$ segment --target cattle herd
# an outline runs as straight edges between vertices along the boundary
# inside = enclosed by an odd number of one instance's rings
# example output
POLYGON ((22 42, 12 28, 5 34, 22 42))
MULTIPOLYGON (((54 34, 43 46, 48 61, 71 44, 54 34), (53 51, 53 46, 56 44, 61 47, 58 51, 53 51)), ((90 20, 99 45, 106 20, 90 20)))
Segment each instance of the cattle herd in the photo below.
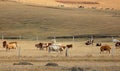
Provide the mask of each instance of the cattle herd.
MULTIPOLYGON (((64 45, 53 42, 46 43, 40 42, 36 44, 35 43, 35 47, 39 49, 40 50, 44 50, 44 49, 49 52, 53 51, 57 52, 61 52, 60 53, 65 50, 73 47, 73 44, 64 45)), ((17 46, 17 42, 10 42, 8 43, 7 41, 3 41, 2 45, 3 43, 3 48, 6 48, 6 52, 7 51, 11 49, 15 49, 19 46, 17 46)), ((108 51, 110 54, 111 48, 111 46, 109 45, 103 45, 100 43, 95 43, 97 44, 95 45, 100 47, 100 54, 105 51, 108 51)), ((95 40, 89 40, 85 42, 85 44, 86 46, 91 45, 93 45, 94 41, 95 40)), ((115 46, 116 48, 120 48, 120 42, 115 42, 115 46)))
MULTIPOLYGON (((73 47, 73 45, 72 44, 64 45, 52 42, 46 43, 41 42, 36 44, 35 43, 35 47, 39 49, 40 50, 44 50, 44 49, 49 52, 53 51, 57 52, 61 52, 67 48, 68 48, 68 49, 73 47)), ((11 49, 15 49, 19 46, 17 46, 17 42, 10 42, 8 43, 7 41, 3 41, 2 44, 3 44, 3 48, 6 48, 6 52, 7 51, 11 49)))
POLYGON ((51 51, 61 52, 67 48, 72 48, 73 45, 72 44, 64 45, 56 43, 51 43, 53 42, 49 43, 40 43, 42 42, 35 44, 35 47, 41 50, 46 49, 46 51, 52 52, 51 51))
MULTIPOLYGON (((105 51, 108 51, 110 54, 111 48, 111 46, 106 44, 104 45, 101 44, 103 43, 96 43, 96 46, 100 46, 100 54, 105 51)), ((92 43, 92 46, 94 42, 93 38, 91 41, 91 39, 87 41, 86 40, 85 45, 91 45, 92 43)), ((117 42, 113 42, 115 43, 115 47, 118 48, 120 48, 120 41, 115 41, 117 42)))

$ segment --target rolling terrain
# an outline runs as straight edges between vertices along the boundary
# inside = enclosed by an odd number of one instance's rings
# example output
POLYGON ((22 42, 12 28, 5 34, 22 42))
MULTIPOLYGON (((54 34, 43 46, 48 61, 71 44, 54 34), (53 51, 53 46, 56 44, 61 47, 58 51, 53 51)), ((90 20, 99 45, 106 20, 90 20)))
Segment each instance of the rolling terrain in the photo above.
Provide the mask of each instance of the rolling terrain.
POLYGON ((80 35, 97 34, 103 35, 105 34, 118 35, 120 34, 119 30, 120 32, 120 17, 119 10, 106 10, 90 9, 72 8, 68 8, 50 7, 44 7, 31 5, 23 4, 15 2, 4 1, 0 1, 0 33, 6 35, 6 36, 15 35, 25 35, 35 36, 37 35, 41 37, 41 38, 45 38, 51 36, 63 36, 80 35))
POLYGON ((50 1, 46 0, 12 0, 15 1, 20 2, 25 4, 28 3, 26 4, 31 4, 45 6, 61 6, 62 5, 63 6, 64 4, 64 7, 77 7, 77 8, 82 5, 83 6, 90 8, 91 7, 103 8, 106 9, 104 8, 109 8, 120 9, 120 5, 118 4, 120 4, 120 0, 115 1, 113 0, 48 0, 50 1))

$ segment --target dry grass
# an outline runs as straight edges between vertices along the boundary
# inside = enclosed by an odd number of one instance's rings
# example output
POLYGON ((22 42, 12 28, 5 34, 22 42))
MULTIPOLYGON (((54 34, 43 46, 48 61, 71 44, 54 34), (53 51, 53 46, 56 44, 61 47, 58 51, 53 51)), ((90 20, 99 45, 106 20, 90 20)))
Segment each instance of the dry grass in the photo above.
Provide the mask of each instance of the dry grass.
MULTIPOLYGON (((0 32, 5 34, 3 35, 18 35, 22 34, 27 36, 28 34, 32 36, 34 35, 38 35, 42 38, 55 35, 56 36, 70 35, 81 34, 116 34, 118 35, 120 30, 117 28, 120 28, 119 23, 120 22, 119 17, 113 17, 114 13, 116 13, 116 11, 100 10, 82 9, 64 8, 49 8, 33 6, 28 6, 21 4, 13 2, 0 1, 0 32)), ((102 54, 99 54, 100 50, 99 51, 99 47, 93 46, 88 46, 84 45, 85 41, 78 41, 73 43, 74 42, 68 41, 61 41, 57 42, 60 43, 64 45, 72 43, 74 46, 72 49, 69 49, 69 57, 65 57, 65 51, 62 52, 64 53, 47 53, 49 52, 45 50, 41 51, 34 46, 36 43, 41 42, 50 42, 50 40, 48 41, 36 41, 16 40, 7 40, 8 42, 11 41, 17 41, 20 48, 20 58, 18 57, 19 55, 18 50, 19 52, 19 48, 15 49, 16 50, 11 50, 7 52, 6 51, 2 46, 2 41, 4 40, 0 40, 0 71, 71 71, 70 67, 81 67, 87 71, 120 71, 120 49, 115 49, 114 56, 112 51, 110 55, 106 52, 102 54), (14 63, 24 61, 32 63, 33 65, 28 66, 22 65, 13 65, 14 63), (54 62, 58 64, 60 66, 54 67, 48 67, 44 66, 49 62, 54 62)), ((103 42, 103 44, 108 44, 112 47, 114 47, 114 44, 110 42, 103 42)), ((104 38, 102 41, 98 40, 100 42, 101 42, 105 40, 104 38)), ((33 2, 32 0, 30 1, 33 2)), ((37 0, 36 3, 38 2, 37 0)))
POLYGON ((106 34, 110 34, 119 35, 120 33, 119 34, 120 29, 117 28, 120 28, 119 23, 120 21, 118 16, 117 18, 115 14, 118 14, 119 12, 120 11, 102 10, 84 9, 63 8, 52 8, 32 6, 27 6, 19 3, 13 2, 0 2, 0 33, 2 33, 6 36, 15 35, 21 35, 30 37, 38 35, 39 36, 42 38, 45 38, 51 36, 65 36, 78 35, 99 34, 103 35, 106 34))
POLYGON ((108 0, 81 0, 83 1, 79 0, 48 0, 50 1, 46 0, 28 0, 30 1, 24 0, 19 0, 21 1, 17 0, 13 0, 13 1, 17 1, 23 3, 38 5, 45 6, 59 6, 64 5, 64 7, 77 7, 81 5, 87 7, 91 7, 104 8, 109 8, 120 9, 119 2, 120 4, 120 1, 108 0))
MULTIPOLYGON (((101 47, 96 47, 94 43, 93 47, 92 45, 88 46, 84 45, 84 41, 74 42, 74 45, 72 49, 69 49, 69 57, 65 57, 65 51, 62 52, 64 53, 58 53, 52 52, 54 53, 48 53, 48 51, 44 50, 40 50, 35 47, 34 44, 39 42, 37 41, 33 41, 17 40, 7 40, 8 42, 12 41, 16 41, 18 42, 18 46, 21 47, 21 56, 19 59, 18 54, 18 48, 16 49, 11 50, 7 52, 6 52, 4 48, 2 48, 2 39, 0 42, 1 49, 0 47, 0 70, 3 71, 18 71, 22 70, 27 71, 36 71, 40 70, 45 71, 71 71, 71 67, 79 67, 85 69, 85 71, 89 70, 92 71, 94 70, 99 71, 104 71, 102 70, 108 71, 112 71, 116 70, 118 71, 120 70, 119 65, 120 67, 120 49, 116 49, 115 52, 114 56, 112 56, 112 51, 111 54, 109 54, 107 52, 100 54, 99 55, 100 50, 98 49, 101 47), (22 61, 31 63, 34 65, 12 65, 15 63, 20 62, 22 61), (53 62, 58 64, 58 66, 56 67, 49 66, 45 66, 45 65, 50 62, 53 62)), ((73 42, 67 41, 66 42, 62 41, 63 42, 58 42, 56 43, 60 43, 64 45, 72 43, 73 45, 73 42)), ((103 42, 103 44, 109 44, 112 48, 114 44, 110 42, 103 42)), ((40 42, 51 42, 49 41, 38 41, 40 42)))

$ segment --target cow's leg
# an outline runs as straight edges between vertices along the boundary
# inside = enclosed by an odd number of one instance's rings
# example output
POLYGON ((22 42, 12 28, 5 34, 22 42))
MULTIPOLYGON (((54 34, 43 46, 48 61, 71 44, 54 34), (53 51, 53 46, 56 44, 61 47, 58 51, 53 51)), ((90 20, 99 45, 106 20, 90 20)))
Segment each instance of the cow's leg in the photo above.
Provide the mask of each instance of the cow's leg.
POLYGON ((110 51, 109 49, 109 53, 110 55, 110 51))
POLYGON ((6 47, 6 53, 8 49, 6 47))
POLYGON ((49 48, 48 52, 50 53, 51 52, 50 47, 49 48))
POLYGON ((46 46, 46 52, 48 50, 46 46))
POLYGON ((40 50, 43 50, 42 46, 41 48, 40 46, 40 50))
POLYGON ((11 48, 14 49, 14 47, 11 48))

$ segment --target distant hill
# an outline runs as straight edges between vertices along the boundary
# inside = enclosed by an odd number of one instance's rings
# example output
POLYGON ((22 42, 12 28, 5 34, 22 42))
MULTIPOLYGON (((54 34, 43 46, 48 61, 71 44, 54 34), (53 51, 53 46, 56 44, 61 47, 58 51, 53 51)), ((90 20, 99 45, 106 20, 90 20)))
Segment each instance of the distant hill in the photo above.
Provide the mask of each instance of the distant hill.
POLYGON ((82 6, 89 7, 105 8, 110 8, 114 9, 112 8, 116 9, 120 9, 120 0, 115 1, 113 0, 12 0, 15 1, 23 3, 31 4, 45 6, 63 6, 64 4, 64 7, 78 7, 82 5, 82 6))
POLYGON ((20 35, 25 36, 39 36, 42 38, 46 38, 52 36, 63 36, 82 35, 88 35, 92 34, 99 35, 103 35, 107 34, 114 35, 120 35, 120 11, 116 10, 103 10, 83 8, 69 8, 51 7, 45 7, 29 5, 19 3, 15 2, 4 1, 0 1, 0 35, 3 34, 7 36, 16 36, 20 35))

